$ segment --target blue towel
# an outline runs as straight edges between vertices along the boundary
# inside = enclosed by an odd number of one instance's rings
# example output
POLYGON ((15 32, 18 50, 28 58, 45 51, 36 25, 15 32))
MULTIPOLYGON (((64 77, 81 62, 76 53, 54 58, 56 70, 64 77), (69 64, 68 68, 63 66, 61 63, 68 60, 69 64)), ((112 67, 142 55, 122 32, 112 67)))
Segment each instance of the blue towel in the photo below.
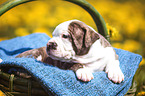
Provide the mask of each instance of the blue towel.
POLYGON ((123 73, 124 73, 125 79, 122 83, 118 84, 116 84, 109 80, 106 73, 104 71, 98 72, 93 73, 94 77, 94 79, 89 82, 84 82, 77 80, 76 76, 72 70, 63 70, 56 67, 50 66, 50 65, 39 62, 32 58, 15 58, 15 56, 27 50, 28 50, 45 46, 49 39, 51 39, 47 36, 48 35, 35 33, 27 36, 22 37, 18 37, 10 40, 7 40, 0 42, 0 58, 4 60, 2 61, 4 62, 0 63, 0 68, 3 64, 3 66, 12 66, 17 67, 17 66, 25 69, 32 75, 36 78, 36 79, 47 92, 51 92, 55 95, 59 95, 59 96, 63 95, 72 96, 87 96, 85 95, 92 96, 106 96, 123 95, 127 92, 131 85, 133 77, 135 73, 142 58, 140 55, 136 54, 130 52, 115 48, 116 52, 119 56, 120 66, 123 73))

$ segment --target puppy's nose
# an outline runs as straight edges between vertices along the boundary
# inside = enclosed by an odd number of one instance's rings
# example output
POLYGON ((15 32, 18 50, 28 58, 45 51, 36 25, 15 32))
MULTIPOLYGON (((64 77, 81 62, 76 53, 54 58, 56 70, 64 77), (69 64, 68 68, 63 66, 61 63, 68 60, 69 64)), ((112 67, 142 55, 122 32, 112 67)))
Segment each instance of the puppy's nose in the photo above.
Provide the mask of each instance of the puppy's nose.
POLYGON ((48 42, 47 45, 47 50, 53 49, 56 50, 57 44, 56 42, 48 42))

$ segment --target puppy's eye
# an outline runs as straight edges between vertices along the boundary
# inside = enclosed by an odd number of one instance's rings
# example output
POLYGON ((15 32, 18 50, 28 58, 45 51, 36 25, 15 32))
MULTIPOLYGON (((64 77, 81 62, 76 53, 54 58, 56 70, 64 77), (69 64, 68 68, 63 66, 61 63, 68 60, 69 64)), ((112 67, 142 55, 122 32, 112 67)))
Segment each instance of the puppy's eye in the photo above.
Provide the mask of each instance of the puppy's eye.
POLYGON ((62 37, 66 39, 67 38, 69 38, 69 35, 67 35, 63 34, 62 37))

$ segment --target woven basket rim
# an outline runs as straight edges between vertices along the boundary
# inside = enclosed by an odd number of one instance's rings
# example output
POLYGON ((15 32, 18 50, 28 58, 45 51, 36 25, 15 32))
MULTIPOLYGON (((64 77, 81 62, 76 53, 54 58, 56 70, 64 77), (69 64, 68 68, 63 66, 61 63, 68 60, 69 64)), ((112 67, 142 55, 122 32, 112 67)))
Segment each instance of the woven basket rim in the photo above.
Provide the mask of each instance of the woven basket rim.
POLYGON ((48 95, 42 87, 35 78, 32 77, 28 78, 24 78, 13 75, 15 74, 10 74, 2 71, 1 69, 0 71, 0 89, 3 91, 7 93, 16 94, 22 94, 20 95, 24 94, 39 95, 37 94, 42 95, 44 95, 42 96, 48 95))

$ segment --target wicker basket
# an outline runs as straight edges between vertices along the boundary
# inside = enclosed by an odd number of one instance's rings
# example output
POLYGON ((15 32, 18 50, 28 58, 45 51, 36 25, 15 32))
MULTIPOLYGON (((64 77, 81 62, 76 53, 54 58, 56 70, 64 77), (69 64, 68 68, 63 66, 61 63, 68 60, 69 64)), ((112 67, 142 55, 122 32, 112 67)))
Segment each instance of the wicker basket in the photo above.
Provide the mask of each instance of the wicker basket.
POLYGON ((40 85, 33 77, 25 78, 19 77, 13 74, 9 74, 5 72, 4 73, 1 69, 0 74, 0 89, 8 96, 14 96, 12 95, 17 96, 48 96, 48 95, 40 85))

